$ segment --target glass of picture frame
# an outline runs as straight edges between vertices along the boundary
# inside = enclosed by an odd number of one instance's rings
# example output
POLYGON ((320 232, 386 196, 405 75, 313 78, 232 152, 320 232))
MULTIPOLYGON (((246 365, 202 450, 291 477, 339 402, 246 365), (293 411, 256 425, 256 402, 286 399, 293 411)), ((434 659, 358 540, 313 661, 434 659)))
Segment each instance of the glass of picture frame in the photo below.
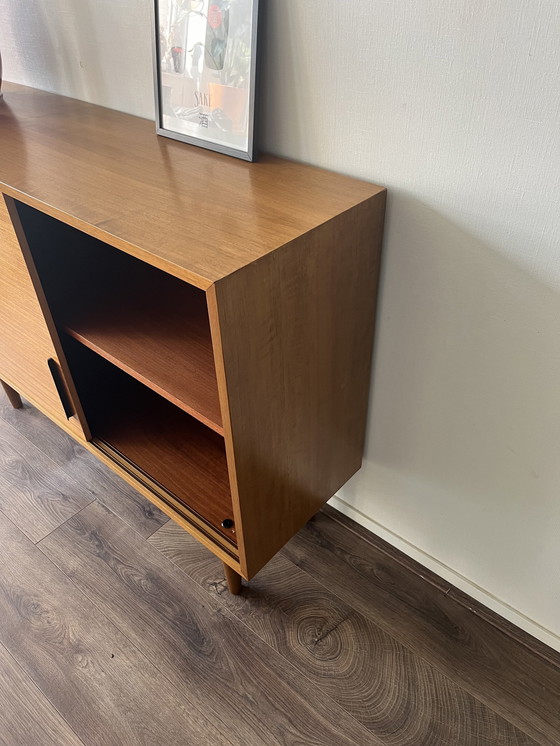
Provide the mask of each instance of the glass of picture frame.
POLYGON ((255 159, 255 95, 257 63, 258 0, 154 0, 154 59, 156 110, 156 130, 158 134, 251 161, 255 159))

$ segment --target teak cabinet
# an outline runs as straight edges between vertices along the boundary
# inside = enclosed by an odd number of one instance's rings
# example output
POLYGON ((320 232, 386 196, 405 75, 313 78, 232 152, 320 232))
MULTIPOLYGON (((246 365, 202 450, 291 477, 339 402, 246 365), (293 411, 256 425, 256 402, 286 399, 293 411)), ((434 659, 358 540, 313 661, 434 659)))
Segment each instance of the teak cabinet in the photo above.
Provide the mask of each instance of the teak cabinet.
POLYGON ((24 396, 202 542, 224 562, 230 590, 239 591, 241 576, 249 580, 360 467, 365 433, 377 283, 385 201, 384 188, 267 155, 253 165, 156 136, 151 122, 67 98, 7 83, 0 118, 0 376, 14 406, 24 396))

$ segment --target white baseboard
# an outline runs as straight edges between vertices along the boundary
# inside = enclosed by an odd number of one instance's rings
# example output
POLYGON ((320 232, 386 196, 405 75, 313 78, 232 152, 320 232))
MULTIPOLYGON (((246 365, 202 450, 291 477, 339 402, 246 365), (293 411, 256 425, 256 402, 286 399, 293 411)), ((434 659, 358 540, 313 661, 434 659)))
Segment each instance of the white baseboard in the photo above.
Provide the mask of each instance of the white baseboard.
POLYGON ((549 630, 520 612, 444 564, 353 507, 340 498, 336 496, 329 501, 330 505, 365 528, 442 578, 510 622, 560 653, 560 636, 549 630))

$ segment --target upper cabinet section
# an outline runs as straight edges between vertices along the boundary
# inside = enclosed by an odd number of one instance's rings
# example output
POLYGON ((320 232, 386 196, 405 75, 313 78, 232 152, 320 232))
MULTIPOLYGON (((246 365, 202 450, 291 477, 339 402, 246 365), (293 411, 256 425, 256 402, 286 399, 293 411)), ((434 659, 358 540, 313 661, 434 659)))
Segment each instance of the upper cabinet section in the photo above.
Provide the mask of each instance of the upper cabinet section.
POLYGON ((254 165, 156 136, 152 122, 71 99, 7 83, 4 88, 5 102, 0 109, 0 188, 8 194, 83 230, 86 224, 91 235, 203 289, 384 190, 377 186, 292 162, 264 156, 254 165))
POLYGON ((43 291, 59 337, 69 335, 221 435, 223 430, 205 292, 21 203, 15 202, 34 266, 40 278, 43 291))

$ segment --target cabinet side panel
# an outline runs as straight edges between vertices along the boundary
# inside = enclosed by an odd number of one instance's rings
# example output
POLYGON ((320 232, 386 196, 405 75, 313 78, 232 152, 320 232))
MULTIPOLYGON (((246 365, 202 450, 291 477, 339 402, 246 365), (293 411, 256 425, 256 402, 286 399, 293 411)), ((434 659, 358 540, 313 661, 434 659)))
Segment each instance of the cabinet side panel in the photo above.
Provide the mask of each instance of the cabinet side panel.
POLYGON ((57 358, 49 333, 3 198, 0 195, 0 377, 54 420, 65 423, 66 418, 47 363, 48 358, 57 358))
POLYGON ((385 204, 384 191, 216 284, 217 313, 219 320, 243 540, 240 552, 246 576, 252 577, 360 467, 364 444, 380 252, 385 204))

